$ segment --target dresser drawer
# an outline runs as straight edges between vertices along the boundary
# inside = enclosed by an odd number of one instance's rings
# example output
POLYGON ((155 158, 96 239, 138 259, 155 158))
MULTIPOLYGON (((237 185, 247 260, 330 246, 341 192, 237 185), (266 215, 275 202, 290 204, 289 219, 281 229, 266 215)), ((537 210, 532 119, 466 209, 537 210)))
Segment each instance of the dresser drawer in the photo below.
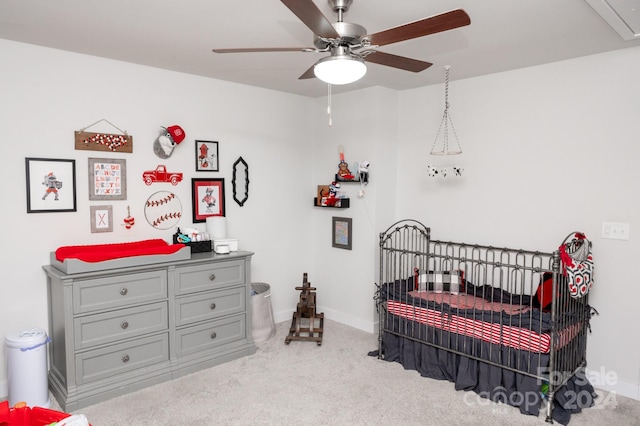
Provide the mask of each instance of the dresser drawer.
POLYGON ((216 347, 242 339, 246 338, 246 316, 243 314, 232 317, 221 319, 208 323, 182 329, 176 331, 176 350, 178 357, 192 354, 212 349, 216 347))
POLYGON ((186 296, 176 299, 175 306, 176 326, 179 326, 200 321, 205 321, 227 315, 244 312, 246 305, 245 298, 246 286, 205 293, 201 293, 186 296))
POLYGON ((76 379, 78 385, 116 376, 125 373, 156 364, 168 361, 169 357, 169 342, 168 333, 148 337, 104 348, 77 354, 75 358, 76 364, 76 379))
POLYGON ((245 284, 245 263, 241 260, 230 261, 193 266, 176 268, 176 294, 185 294, 210 290, 226 286, 245 284))
POLYGON ((160 299, 167 298, 167 271, 159 270, 145 272, 124 274, 79 281, 73 285, 73 306, 75 314, 84 313, 99 310, 113 308, 160 299))
POLYGON ((76 349, 83 349, 101 344, 119 341, 123 339, 168 329, 168 314, 167 301, 146 305, 122 309, 110 312, 79 317, 74 319, 74 336, 76 349))

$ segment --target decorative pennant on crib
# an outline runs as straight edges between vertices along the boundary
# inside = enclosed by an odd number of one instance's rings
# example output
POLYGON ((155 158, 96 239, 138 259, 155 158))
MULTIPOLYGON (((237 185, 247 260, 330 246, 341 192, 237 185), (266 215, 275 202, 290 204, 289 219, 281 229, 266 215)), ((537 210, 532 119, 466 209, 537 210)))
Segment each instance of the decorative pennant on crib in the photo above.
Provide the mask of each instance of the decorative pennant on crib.
POLYGON ((87 150, 109 152, 116 152, 133 153, 133 138, 125 132, 104 118, 90 125, 75 132, 75 150, 87 150), (103 121, 106 122, 120 132, 120 134, 86 132, 85 130, 103 121))

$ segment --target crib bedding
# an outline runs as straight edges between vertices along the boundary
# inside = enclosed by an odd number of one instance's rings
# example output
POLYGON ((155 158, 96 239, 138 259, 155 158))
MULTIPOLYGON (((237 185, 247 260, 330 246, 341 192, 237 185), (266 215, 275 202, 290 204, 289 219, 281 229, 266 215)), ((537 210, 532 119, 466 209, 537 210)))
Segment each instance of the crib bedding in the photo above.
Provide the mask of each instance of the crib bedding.
MULTIPOLYGON (((464 292, 458 294, 415 291, 412 277, 385 284, 380 288, 381 306, 385 311, 383 346, 384 359, 401 363, 405 369, 416 370, 423 376, 455 383, 456 390, 472 390, 484 398, 518 407, 522 413, 537 416, 544 400, 539 379, 533 377, 548 366, 552 337, 551 314, 518 302, 532 302, 526 295, 515 296, 505 291, 487 286, 476 287, 470 282, 465 283, 464 292), (532 376, 503 368, 510 365, 532 376)), ((553 419, 567 425, 572 414, 592 405, 595 392, 590 384, 573 377, 554 394, 553 419), (565 395, 566 391, 586 395, 578 406, 569 404, 565 395)), ((584 329, 581 320, 589 316, 566 313, 563 318, 567 327, 555 333, 554 350, 558 350, 573 340, 584 329)))
MULTIPOLYGON (((388 312, 398 317, 428 325, 448 332, 476 338, 491 343, 539 353, 549 353, 551 346, 551 333, 537 333, 529 329, 478 320, 436 310, 390 300, 387 304, 388 312)), ((571 325, 557 333, 557 337, 554 348, 558 349, 565 345, 581 331, 581 325, 577 323, 571 325)))
MULTIPOLYGON (((380 294, 384 302, 393 301, 413 307, 428 309, 446 314, 454 314, 461 317, 473 319, 484 322, 527 329, 539 334, 549 332, 552 327, 551 314, 535 309, 524 309, 522 304, 517 304, 510 307, 501 302, 491 302, 491 305, 484 305, 479 302, 473 307, 453 307, 448 303, 455 299, 446 294, 441 297, 440 303, 425 298, 412 296, 413 290, 413 281, 411 277, 383 285, 380 294), (486 309, 487 306, 491 306, 493 309, 486 309)), ((468 294, 476 291, 470 283, 465 287, 468 294)), ((571 320, 572 324, 577 320, 571 320)))
MULTIPOLYGON (((538 378, 504 369, 501 365, 516 365, 532 374, 538 373, 538 369, 549 364, 549 354, 538 354, 494 344, 465 336, 455 338, 457 349, 467 348, 470 353, 485 354, 486 360, 496 364, 491 364, 467 357, 463 354, 417 342, 404 334, 400 334, 384 331, 382 349, 385 361, 400 363, 407 370, 416 370, 422 377, 453 382, 456 390, 473 391, 480 397, 507 404, 518 408, 522 414, 538 416, 546 398, 541 388, 542 384, 538 378)), ((554 420, 564 425, 568 424, 573 413, 577 413, 593 405, 597 394, 590 383, 573 376, 569 381, 559 388, 554 395, 552 416, 554 420), (581 395, 576 400, 575 395, 581 395)), ((442 331, 431 335, 435 344, 443 346, 451 345, 452 337, 450 333, 442 331)), ((467 403, 474 400, 464 397, 467 403)))

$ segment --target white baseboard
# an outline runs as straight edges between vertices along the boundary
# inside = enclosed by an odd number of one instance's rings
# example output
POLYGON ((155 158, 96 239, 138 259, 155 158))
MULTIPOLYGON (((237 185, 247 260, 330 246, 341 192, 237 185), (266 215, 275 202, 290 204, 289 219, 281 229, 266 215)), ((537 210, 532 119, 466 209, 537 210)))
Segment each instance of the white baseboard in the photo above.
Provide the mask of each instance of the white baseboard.
POLYGON ((585 370, 587 377, 593 386, 597 389, 636 400, 640 402, 640 387, 638 384, 634 384, 622 381, 613 376, 607 376, 603 369, 597 370, 591 370, 587 368, 585 370))

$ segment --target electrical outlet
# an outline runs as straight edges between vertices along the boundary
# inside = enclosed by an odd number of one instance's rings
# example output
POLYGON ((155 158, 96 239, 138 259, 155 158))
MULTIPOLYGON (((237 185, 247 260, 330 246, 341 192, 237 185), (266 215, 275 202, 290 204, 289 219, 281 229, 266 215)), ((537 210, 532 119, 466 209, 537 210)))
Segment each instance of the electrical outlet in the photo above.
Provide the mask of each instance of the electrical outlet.
POLYGON ((629 240, 629 223, 607 222, 603 222, 602 229, 602 238, 608 239, 625 240, 629 240))

